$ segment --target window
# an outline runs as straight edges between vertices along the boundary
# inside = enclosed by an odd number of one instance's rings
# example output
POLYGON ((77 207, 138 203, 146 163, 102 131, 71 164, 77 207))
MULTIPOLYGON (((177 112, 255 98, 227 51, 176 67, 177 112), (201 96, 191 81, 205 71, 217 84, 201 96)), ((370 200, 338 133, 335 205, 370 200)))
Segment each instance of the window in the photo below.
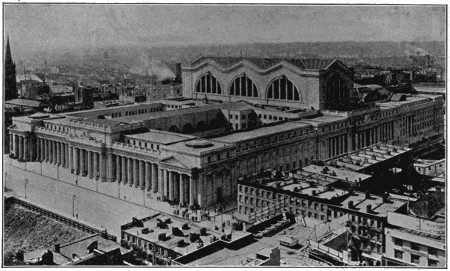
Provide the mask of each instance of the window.
POLYGON ((428 254, 430 255, 437 256, 437 249, 432 247, 428 247, 428 254))
POLYGON ((416 243, 412 242, 411 243, 411 249, 414 250, 419 251, 420 249, 420 245, 416 243))
POLYGON ((288 100, 299 101, 300 97, 299 92, 297 88, 291 81, 287 79, 287 77, 283 75, 283 76, 273 81, 269 87, 267 95, 267 98, 271 99, 284 100, 288 100))
POLYGON ((222 93, 222 92, 220 84, 218 80, 209 72, 200 77, 197 82, 196 88, 196 92, 203 93, 223 94, 222 93))
POLYGON ((403 240, 397 238, 393 238, 394 244, 398 246, 403 246, 403 240))
POLYGON ((430 259, 428 259, 428 266, 435 267, 437 266, 438 262, 438 261, 430 259))
POLYGON ((420 264, 420 256, 412 254, 411 255, 411 263, 418 264, 420 264))
POLYGON ((234 80, 231 84, 230 91, 230 95, 236 96, 257 97, 258 97, 258 90, 256 86, 252 80, 246 76, 245 72, 244 74, 234 80))

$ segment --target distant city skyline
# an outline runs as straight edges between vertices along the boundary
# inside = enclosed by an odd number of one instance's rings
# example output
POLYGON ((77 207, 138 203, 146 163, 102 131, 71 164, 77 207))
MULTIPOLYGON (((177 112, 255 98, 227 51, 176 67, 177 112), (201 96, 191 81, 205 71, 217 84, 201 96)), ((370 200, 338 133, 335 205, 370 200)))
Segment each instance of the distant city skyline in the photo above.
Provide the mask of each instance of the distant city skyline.
POLYGON ((64 48, 73 49, 98 48, 116 46, 132 46, 197 45, 201 44, 210 45, 249 43, 316 42, 351 41, 446 41, 446 6, 410 6, 352 6, 250 5, 167 5, 159 4, 153 5, 71 4, 6 4, 4 8, 4 34, 10 36, 13 57, 29 51, 51 50, 64 48))

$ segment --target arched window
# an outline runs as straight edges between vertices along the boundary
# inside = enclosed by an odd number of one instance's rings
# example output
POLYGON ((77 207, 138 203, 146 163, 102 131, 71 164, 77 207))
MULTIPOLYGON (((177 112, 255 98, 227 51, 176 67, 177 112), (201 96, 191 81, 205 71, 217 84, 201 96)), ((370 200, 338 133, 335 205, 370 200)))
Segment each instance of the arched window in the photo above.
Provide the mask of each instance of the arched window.
POLYGON ((222 93, 221 87, 217 79, 209 72, 201 76, 197 82, 196 88, 196 92, 203 93, 223 94, 222 93))
POLYGON ((289 80, 288 80, 286 76, 283 76, 273 81, 268 90, 267 97, 268 99, 287 100, 296 101, 300 101, 300 95, 296 86, 289 80))
POLYGON ((244 74, 234 80, 231 85, 230 90, 230 95, 236 96, 257 97, 258 97, 258 90, 256 86, 253 81, 244 74))

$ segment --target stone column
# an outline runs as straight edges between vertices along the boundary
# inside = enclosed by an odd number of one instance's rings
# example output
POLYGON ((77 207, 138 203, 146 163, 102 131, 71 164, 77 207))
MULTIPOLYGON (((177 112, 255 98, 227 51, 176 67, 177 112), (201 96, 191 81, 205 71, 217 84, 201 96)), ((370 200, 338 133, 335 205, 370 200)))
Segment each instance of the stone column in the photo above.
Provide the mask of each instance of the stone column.
POLYGON ((57 142, 55 141, 53 141, 53 164, 56 165, 58 164, 58 153, 57 142))
POLYGON ((17 159, 19 151, 17 150, 19 149, 18 144, 19 142, 18 137, 17 135, 13 135, 13 139, 14 151, 14 157, 17 159))
POLYGON ((185 202, 185 190, 184 179, 182 174, 178 174, 179 178, 178 178, 180 183, 180 187, 179 194, 180 201, 183 205, 185 202))
POLYGON ((184 174, 183 176, 182 174, 182 178, 184 183, 185 191, 184 189, 185 195, 185 201, 188 205, 190 202, 190 189, 189 176, 184 174))
POLYGON ((66 163, 65 167, 68 168, 69 168, 70 160, 71 160, 70 156, 71 158, 70 153, 70 149, 69 144, 65 144, 65 149, 66 147, 65 152, 66 156, 65 160, 66 158, 66 163))
POLYGON ((121 177, 123 184, 127 184, 127 158, 123 156, 121 156, 121 167, 122 179, 121 177))
POLYGON ((44 139, 43 137, 42 142, 43 147, 42 158, 42 162, 47 162, 48 160, 48 148, 47 139, 44 139))
POLYGON ((61 147, 60 142, 58 142, 54 143, 56 144, 56 155, 57 159, 56 160, 56 164, 59 166, 61 163, 61 147))
MULTIPOLYGON (((41 145, 40 138, 36 138, 36 159, 34 160, 39 161, 40 161, 41 149, 41 145)), ((10 149, 11 154, 12 152, 12 145, 9 146, 11 146, 10 149)), ((10 144, 11 142, 11 138, 12 138, 10 134, 10 144)))
POLYGON ((179 201, 179 184, 178 173, 176 172, 172 172, 173 186, 173 197, 174 199, 178 199, 179 201))
POLYGON ((151 166, 149 162, 145 162, 145 185, 143 185, 143 189, 145 189, 147 191, 151 191, 152 184, 151 181, 151 176, 152 172, 151 171, 151 166))
POLYGON ((54 141, 50 140, 49 139, 50 150, 49 159, 50 159, 49 163, 52 164, 56 163, 55 162, 55 150, 54 141))
POLYGON ((69 146, 69 167, 71 174, 73 170, 73 147, 69 146))
POLYGON ((106 159, 105 154, 104 156, 102 152, 98 153, 99 159, 99 168, 100 180, 101 182, 105 182, 106 180, 106 159))
POLYGON ((88 164, 88 177, 92 179, 93 177, 92 160, 92 153, 93 155, 92 151, 88 151, 88 160, 87 158, 88 164))
POLYGON ((132 159, 133 163, 133 183, 135 187, 138 187, 139 185, 139 177, 138 160, 136 159, 132 159))
POLYGON ((133 185, 133 178, 132 163, 133 163, 131 158, 127 158, 127 169, 128 171, 127 172, 128 174, 127 179, 130 187, 131 186, 133 185))
POLYGON ((23 141, 24 141, 22 136, 20 136, 19 139, 19 159, 23 159, 23 141))
POLYGON ((28 161, 29 155, 29 139, 26 137, 24 137, 23 144, 24 144, 23 149, 24 152, 23 157, 25 161, 28 161))
POLYGON ((74 148, 74 166, 75 174, 78 175, 79 175, 79 148, 74 148))
POLYGON ((166 199, 168 198, 169 190, 168 174, 167 170, 163 169, 162 172, 162 180, 164 184, 163 187, 162 192, 164 196, 166 199))
POLYGON ((114 165, 113 164, 113 160, 112 153, 107 153, 106 156, 106 172, 106 178, 108 182, 112 182, 114 181, 113 176, 113 169, 114 165))
POLYGON ((14 148, 14 144, 12 143, 14 143, 13 134, 10 133, 9 136, 10 152, 11 153, 13 153, 14 148))
POLYGON ((189 204, 190 206, 194 206, 195 202, 195 195, 196 197, 195 188, 195 180, 193 180, 191 176, 188 176, 189 186, 189 194, 190 192, 189 200, 189 204))
POLYGON ((164 177, 163 179, 164 175, 163 170, 158 168, 158 182, 159 188, 158 190, 161 197, 164 197, 164 177))
POLYGON ((51 148, 50 141, 47 139, 45 139, 45 161, 48 163, 50 163, 51 159, 51 148))
POLYGON ((61 147, 61 166, 64 168, 65 167, 66 159, 65 160, 66 154, 65 147, 65 143, 62 142, 60 143, 61 147))
POLYGON ((44 142, 42 138, 38 138, 39 144, 39 154, 38 161, 42 162, 44 159, 44 142))
POLYGON ((81 176, 85 176, 85 154, 86 150, 82 149, 80 149, 80 156, 79 154, 80 160, 80 172, 81 176))
POLYGON ((97 152, 93 152, 92 154, 93 164, 93 172, 95 180, 98 180, 99 176, 99 167, 98 154, 97 152))
POLYGON ((151 182, 152 180, 152 186, 151 184, 154 193, 158 192, 159 179, 158 172, 158 168, 157 164, 152 163, 151 165, 152 169, 151 171, 152 175, 151 182))
POLYGON ((139 187, 143 190, 145 189, 147 172, 147 168, 148 167, 144 166, 144 161, 140 160, 139 163, 139 184, 136 184, 141 186, 139 187))
POLYGON ((173 200, 174 198, 174 183, 173 172, 171 171, 167 172, 169 173, 168 176, 169 174, 168 186, 169 196, 169 200, 173 200))
POLYGON ((203 207, 203 205, 202 198, 204 193, 202 192, 205 190, 204 183, 204 177, 200 175, 199 176, 197 180, 194 180, 195 184, 194 185, 196 192, 197 201, 199 206, 203 207))
POLYGON ((122 167, 120 159, 121 159, 120 156, 116 155, 116 174, 115 178, 118 183, 121 183, 122 180, 121 175, 122 174, 121 171, 121 167, 122 167))

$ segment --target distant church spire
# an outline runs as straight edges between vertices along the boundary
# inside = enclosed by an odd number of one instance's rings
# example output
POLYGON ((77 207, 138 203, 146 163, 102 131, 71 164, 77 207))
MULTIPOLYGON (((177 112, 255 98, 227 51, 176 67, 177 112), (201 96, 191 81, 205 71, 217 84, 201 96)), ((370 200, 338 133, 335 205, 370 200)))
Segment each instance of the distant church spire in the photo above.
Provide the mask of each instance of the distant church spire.
POLYGON ((4 82, 5 100, 9 100, 17 98, 16 76, 16 69, 15 64, 12 59, 11 51, 10 46, 9 37, 8 35, 7 40, 5 57, 4 68, 5 73, 4 76, 4 82))

